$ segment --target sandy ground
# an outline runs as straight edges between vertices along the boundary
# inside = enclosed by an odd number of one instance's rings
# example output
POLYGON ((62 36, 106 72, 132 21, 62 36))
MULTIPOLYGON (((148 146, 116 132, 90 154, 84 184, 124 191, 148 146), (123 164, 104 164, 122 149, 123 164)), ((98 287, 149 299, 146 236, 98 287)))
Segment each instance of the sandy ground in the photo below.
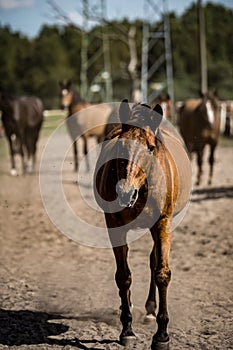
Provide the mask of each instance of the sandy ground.
MULTIPOLYGON (((121 329, 119 318, 119 309, 120 301, 114 279, 115 269, 115 261, 111 250, 88 247, 74 242, 61 233, 52 223, 46 213, 41 200, 38 174, 13 177, 9 175, 9 157, 2 157, 0 168, 0 254, 0 349, 108 349, 112 350, 123 349, 118 340, 121 329)), ((233 149, 219 147, 216 154, 217 159, 213 186, 207 187, 205 178, 202 186, 194 190, 192 200, 186 216, 173 234, 170 264, 172 271, 172 280, 169 290, 169 312, 170 316, 169 331, 171 339, 170 350, 194 349, 199 350, 226 350, 233 349, 233 323, 232 319, 233 299, 233 261, 232 257, 233 235, 233 149)), ((130 254, 129 261, 133 277, 132 293, 134 325, 137 341, 129 347, 137 350, 150 349, 151 340, 156 328, 155 322, 144 324, 144 305, 147 295, 149 280, 149 254, 152 243, 149 233, 130 245, 130 254)), ((80 194, 75 183, 75 177, 70 163, 64 175, 64 190, 69 201, 77 210, 90 219, 88 208, 80 206, 80 194)), ((46 143, 44 136, 40 141, 40 154, 46 143)), ((1 138, 1 148, 6 149, 6 141, 1 138)), ((54 204, 59 211, 59 202, 54 204)))

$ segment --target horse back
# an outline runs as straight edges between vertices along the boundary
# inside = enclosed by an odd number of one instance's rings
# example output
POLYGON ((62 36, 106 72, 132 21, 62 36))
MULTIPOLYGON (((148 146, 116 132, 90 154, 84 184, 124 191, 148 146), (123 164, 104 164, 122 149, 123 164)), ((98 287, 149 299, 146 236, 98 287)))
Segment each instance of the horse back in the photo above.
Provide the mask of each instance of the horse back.
POLYGON ((112 110, 111 106, 107 104, 101 104, 97 105, 93 105, 89 107, 82 109, 77 113, 68 117, 67 122, 68 129, 73 139, 75 139, 79 136, 85 134, 85 136, 103 136, 106 125, 108 121, 108 118, 112 110))
POLYGON ((39 98, 31 96, 33 97, 22 96, 24 97, 20 97, 18 102, 18 106, 16 106, 16 111, 15 116, 19 114, 18 119, 19 120, 25 124, 25 127, 36 128, 36 127, 41 125, 43 120, 43 104, 42 102, 39 98))

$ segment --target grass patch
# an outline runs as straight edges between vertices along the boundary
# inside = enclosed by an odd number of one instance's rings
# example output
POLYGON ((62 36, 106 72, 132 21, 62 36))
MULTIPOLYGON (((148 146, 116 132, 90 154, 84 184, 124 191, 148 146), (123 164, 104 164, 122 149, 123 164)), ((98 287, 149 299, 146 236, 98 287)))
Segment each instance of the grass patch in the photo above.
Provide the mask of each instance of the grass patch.
POLYGON ((220 137, 219 144, 220 146, 225 147, 233 147, 233 136, 228 137, 221 135, 220 137))
POLYGON ((42 128, 42 133, 45 137, 46 136, 50 134, 63 122, 65 118, 64 113, 57 113, 59 114, 46 115, 44 118, 44 120, 42 128))

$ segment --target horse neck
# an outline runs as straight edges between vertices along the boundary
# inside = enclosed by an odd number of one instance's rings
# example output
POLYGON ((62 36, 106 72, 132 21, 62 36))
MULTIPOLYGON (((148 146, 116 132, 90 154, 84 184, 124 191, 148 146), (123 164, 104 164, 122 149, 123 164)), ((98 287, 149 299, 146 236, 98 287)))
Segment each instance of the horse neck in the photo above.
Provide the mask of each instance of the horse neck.
POLYGON ((3 93, 1 97, 0 106, 0 110, 1 108, 2 112, 12 112, 12 109, 13 111, 15 101, 17 101, 17 98, 14 96, 9 94, 3 93))
POLYGON ((74 91, 73 90, 73 95, 71 103, 69 107, 69 115, 71 115, 80 111, 85 108, 89 107, 91 105, 85 101, 80 95, 78 92, 74 91))

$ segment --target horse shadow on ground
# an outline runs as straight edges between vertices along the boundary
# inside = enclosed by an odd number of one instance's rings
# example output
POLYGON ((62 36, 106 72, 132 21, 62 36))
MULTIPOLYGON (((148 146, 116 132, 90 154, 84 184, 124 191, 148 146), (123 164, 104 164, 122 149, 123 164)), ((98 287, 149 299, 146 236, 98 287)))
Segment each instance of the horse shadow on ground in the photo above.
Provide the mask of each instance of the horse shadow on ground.
POLYGON ((223 198, 233 198, 233 186, 221 186, 219 187, 211 187, 196 189, 192 192, 192 197, 191 201, 194 202, 200 202, 204 200, 215 200, 223 198))
MULTIPOLYGON (((13 311, 13 310, 0 309, 0 344, 8 346, 33 345, 45 344, 52 345, 56 345, 64 347, 68 345, 81 349, 97 350, 98 347, 88 347, 84 344, 103 344, 118 343, 118 341, 106 339, 101 340, 91 339, 85 339, 79 340, 78 338, 68 339, 63 338, 61 339, 49 338, 52 336, 57 336, 68 331, 69 326, 63 324, 64 320, 72 318, 56 314, 51 314, 44 312, 38 312, 26 310, 13 311)), ((102 350, 99 346, 98 350, 102 350)))

